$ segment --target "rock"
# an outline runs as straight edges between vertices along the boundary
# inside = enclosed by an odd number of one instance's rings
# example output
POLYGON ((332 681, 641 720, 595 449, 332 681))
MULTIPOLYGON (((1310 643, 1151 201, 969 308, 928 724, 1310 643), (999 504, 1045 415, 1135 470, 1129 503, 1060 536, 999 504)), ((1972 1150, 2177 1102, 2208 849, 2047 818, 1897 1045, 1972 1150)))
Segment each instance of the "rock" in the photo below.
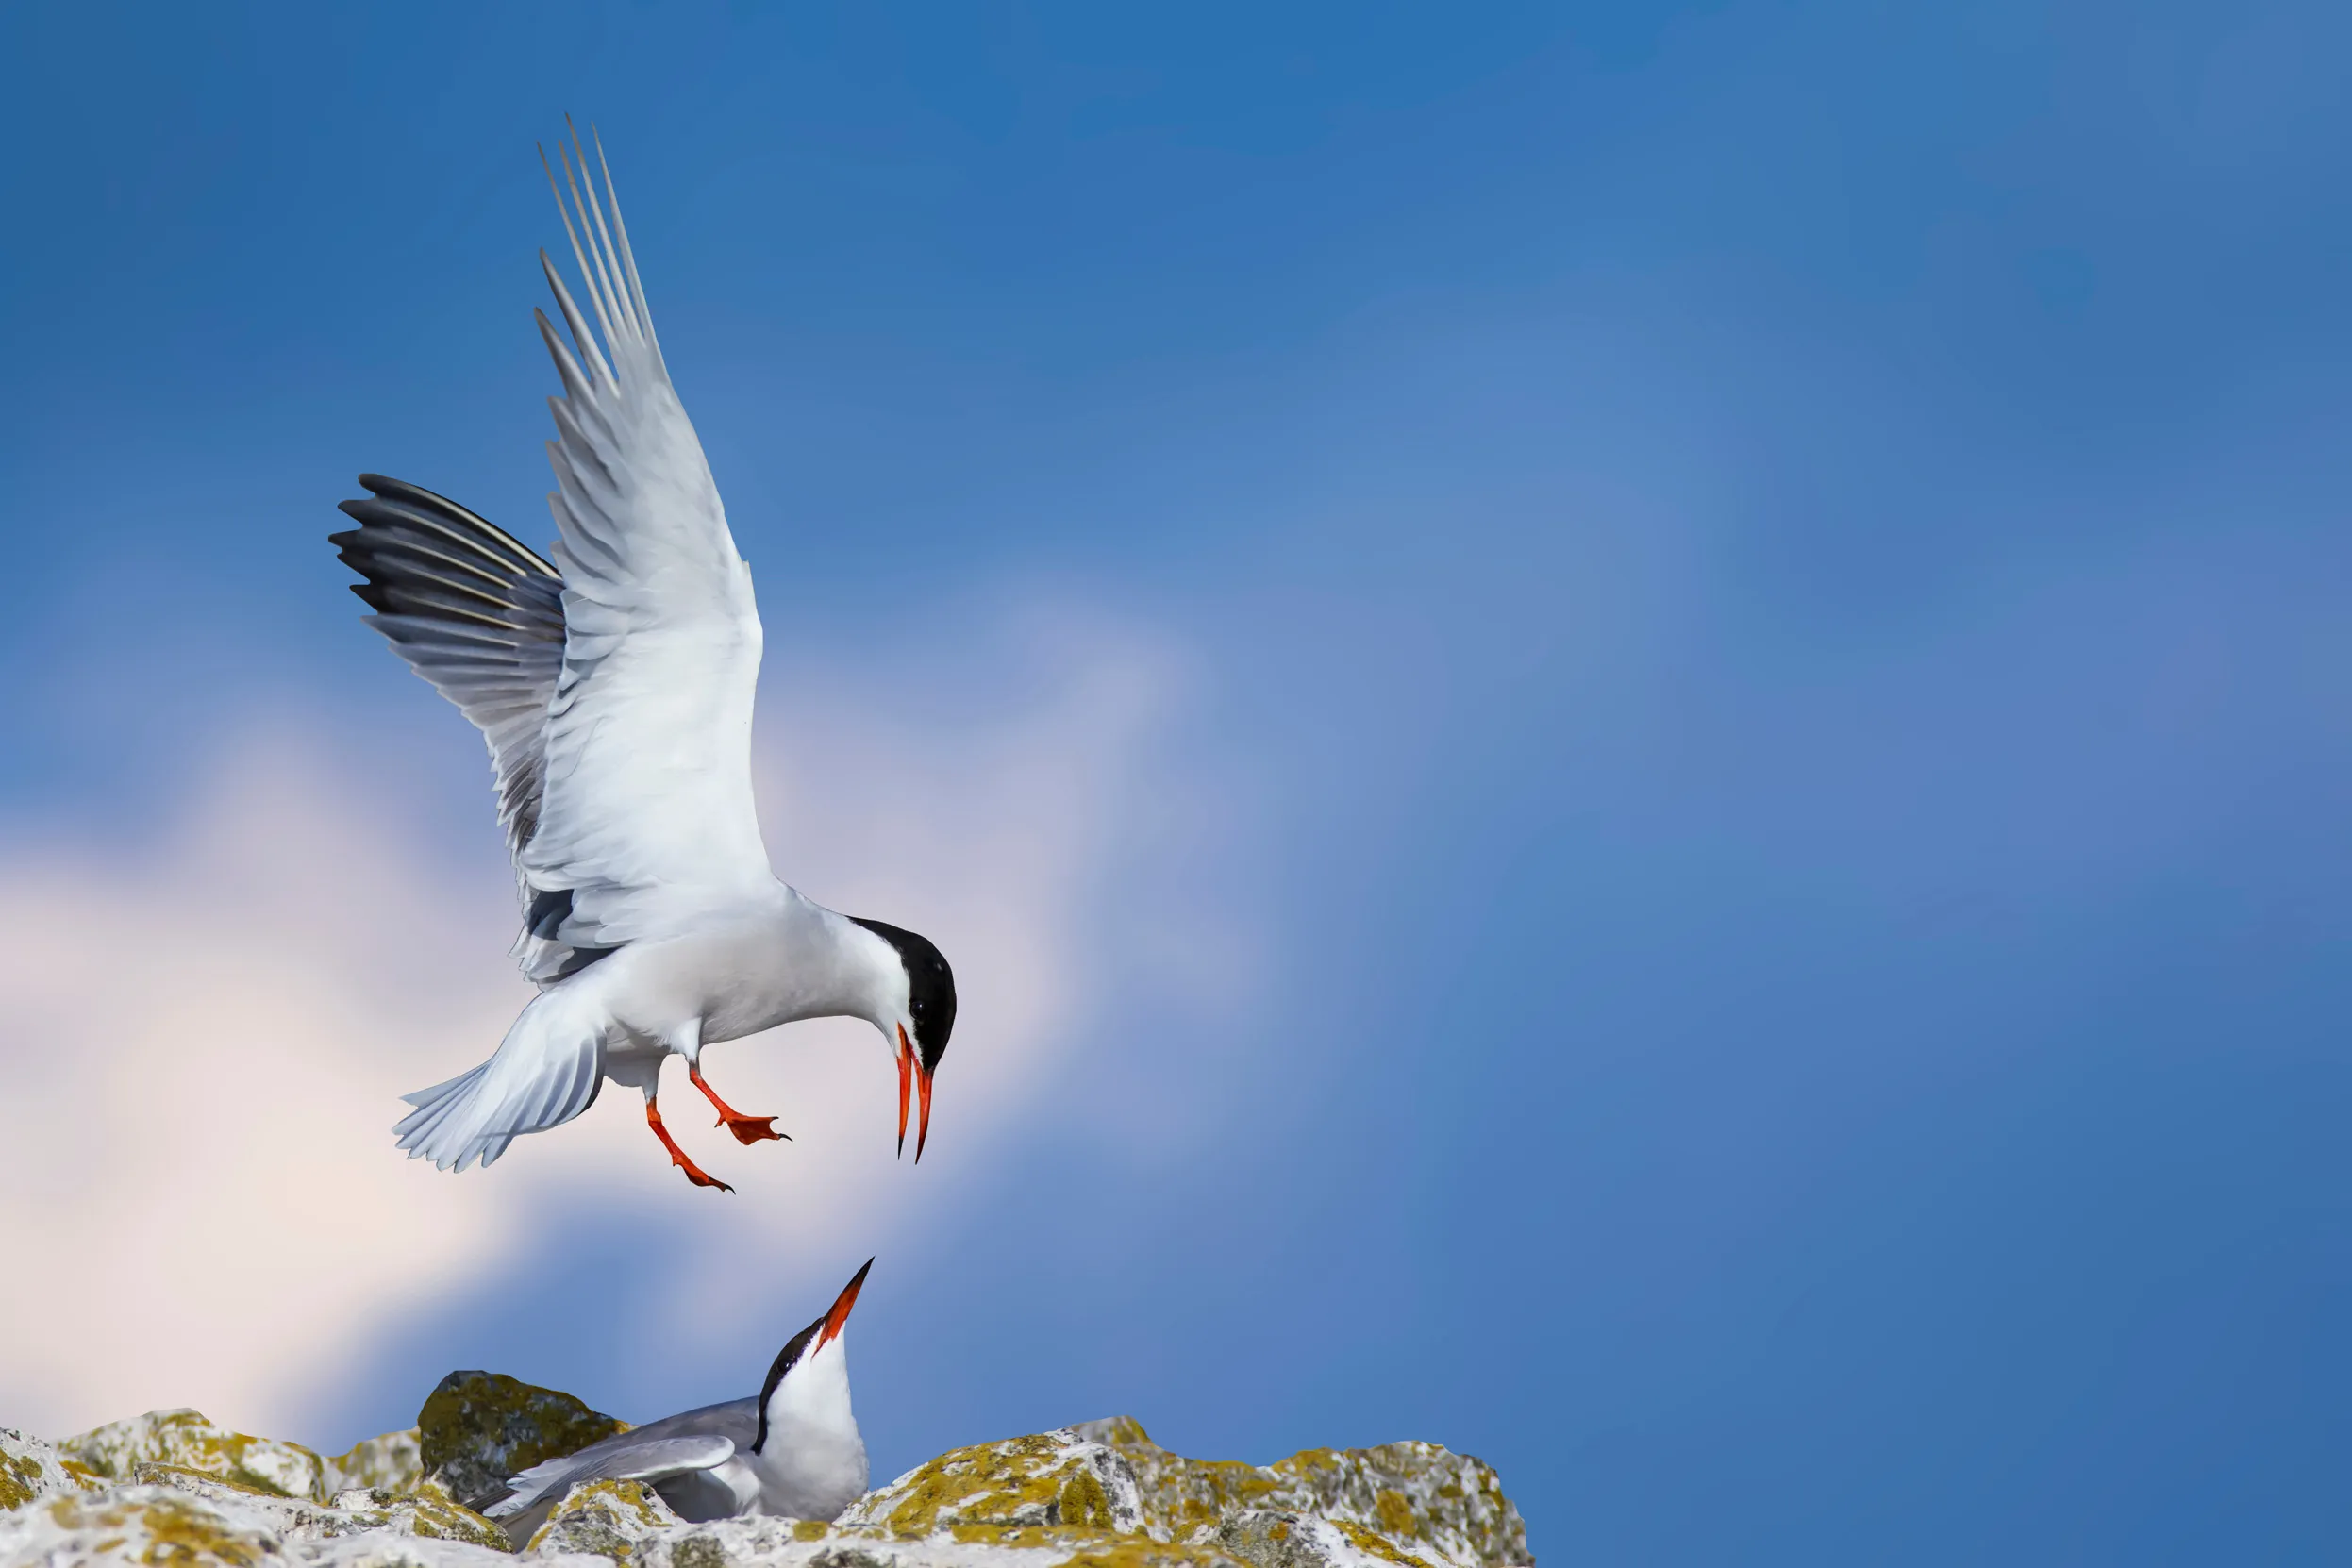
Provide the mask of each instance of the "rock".
MULTIPOLYGON (((1087 1568, 1244 1568, 1212 1541, 1175 1543, 1145 1535, 1135 1469, 1117 1450, 1065 1430, 955 1449, 870 1493, 844 1511, 828 1533, 822 1525, 800 1526, 797 1541, 831 1543, 826 1551, 810 1556, 811 1568, 876 1568, 885 1563, 1015 1561, 1042 1567, 1082 1560, 1087 1568), (969 1556, 975 1548, 997 1548, 993 1560, 969 1556)), ((770 1554, 758 1559, 762 1564, 790 1559, 770 1554)))
POLYGON ((1080 1424, 1072 1434, 1110 1447, 1130 1462, 1138 1480, 1145 1530, 1156 1538, 1180 1543, 1214 1539, 1263 1568, 1276 1568, 1271 1558, 1328 1546, 1329 1533, 1310 1529, 1295 1543, 1271 1532, 1280 1520, 1328 1522, 1347 1550, 1395 1563, 1419 1563, 1424 1568, 1500 1568, 1531 1563, 1523 1523, 1491 1466, 1432 1443, 1410 1442, 1359 1450, 1310 1449, 1268 1466, 1185 1459, 1159 1448, 1131 1416, 1080 1424))
POLYGON ((135 1478, 139 1483, 170 1487, 210 1502, 227 1504, 261 1515, 287 1541, 313 1541, 373 1532, 456 1541, 505 1553, 512 1549, 505 1532, 494 1523, 456 1504, 437 1482, 425 1482, 420 1489, 396 1494, 374 1489, 348 1489, 325 1505, 259 1492, 211 1476, 171 1465, 143 1464, 135 1478))
MULTIPOLYGON (((317 1563, 390 1568, 513 1568, 504 1534, 488 1521, 459 1509, 434 1489, 390 1498, 363 1489, 344 1493, 337 1504, 323 1504, 248 1487, 185 1467, 145 1462, 137 1480, 19 1508, 0 1516, 0 1568, 301 1568, 317 1563)), ((558 1559, 577 1568, 611 1568, 607 1559, 558 1559)))
POLYGON ((10 1568, 79 1568, 85 1564, 167 1564, 174 1568, 257 1568, 283 1560, 283 1543, 267 1518, 247 1509, 209 1502, 167 1486, 127 1485, 19 1509, 0 1517, 0 1565, 10 1568))
POLYGON ((953 1450, 865 1494, 833 1524, 762 1517, 687 1524, 649 1486, 630 1481, 590 1482, 505 1527, 460 1505, 444 1477, 480 1498, 503 1493, 506 1475, 627 1428, 566 1395, 484 1373, 459 1373, 433 1391, 415 1431, 385 1434, 329 1460, 301 1447, 220 1429, 191 1410, 158 1412, 101 1428, 59 1446, 0 1430, 0 1568, 516 1568, 508 1529, 528 1533, 527 1568, 1510 1568, 1529 1563, 1523 1525, 1488 1466, 1433 1444, 1408 1443, 1363 1450, 1310 1450, 1269 1466, 1188 1460, 1162 1450, 1128 1417, 953 1450))
POLYGON ((216 1475, 173 1464, 146 1462, 136 1465, 131 1480, 134 1487, 144 1490, 171 1490, 236 1514, 259 1519, 279 1541, 325 1539, 368 1527, 361 1516, 330 1505, 242 1485, 216 1475))
MULTIPOLYGON (((344 1537, 318 1545, 300 1549, 290 1568, 515 1568, 514 1558, 483 1546, 420 1536, 361 1535, 344 1537)), ((607 1559, 584 1556, 559 1555, 533 1560, 533 1568, 613 1568, 607 1559)))
POLYGON ((656 1532, 686 1523, 652 1488, 638 1481, 600 1480, 572 1487, 530 1537, 527 1550, 534 1554, 548 1552, 587 1552, 625 1565, 633 1562, 638 1545, 656 1532))
POLYGON ((413 1427, 363 1441, 342 1455, 324 1459, 326 1473, 325 1487, 327 1496, 354 1488, 366 1488, 390 1493, 413 1492, 424 1478, 419 1429, 413 1427))
MULTIPOLYGON (((513 1557, 478 1545, 426 1537, 368 1534, 343 1537, 319 1545, 299 1548, 288 1568, 516 1568, 513 1557)), ((579 1556, 559 1556, 534 1560, 534 1568, 612 1568, 606 1559, 579 1556)))
POLYGON ((803 1523, 771 1519, 741 1519, 691 1526, 686 1532, 652 1539, 641 1546, 636 1568, 1194 1568, 1206 1564, 1243 1568, 1242 1564, 1218 1556, 1166 1546, 1142 1538, 1105 1543, 1074 1538, 1018 1546, 968 1543, 946 1539, 899 1540, 882 1537, 843 1537, 829 1531, 809 1538, 795 1533, 803 1523))
POLYGON ((1384 1537, 1340 1521, 1276 1510, 1244 1510, 1223 1519, 1215 1528, 1217 1542, 1254 1568, 1385 1568, 1426 1564, 1421 1557, 1404 1553, 1384 1537))
POLYGON ((425 1479, 405 1491, 393 1492, 381 1489, 356 1490, 340 1494, 335 1500, 338 1507, 380 1514, 385 1522, 378 1527, 395 1533, 480 1545, 504 1554, 512 1551, 512 1544, 498 1524, 459 1504, 438 1480, 425 1479))
MULTIPOLYGON (((703 1523, 645 1539, 637 1544, 636 1568, 743 1568, 788 1563, 802 1564, 832 1549, 816 1544, 826 1541, 831 1532, 823 1523, 758 1517, 703 1523)), ((835 1563, 828 1558, 828 1568, 876 1568, 875 1562, 835 1563)))
POLYGON ((464 1370, 446 1376, 428 1396, 419 1415, 419 1461, 424 1476, 440 1480, 453 1497, 470 1509, 483 1508, 506 1493, 506 1477, 544 1460, 571 1453, 629 1427, 627 1424, 595 1411, 571 1395, 524 1383, 508 1376, 464 1370))
POLYGON ((942 1538, 902 1540, 883 1536, 843 1535, 818 1523, 747 1517, 698 1525, 651 1537, 639 1545, 634 1568, 1195 1568, 1203 1563, 1243 1568, 1227 1559, 1162 1545, 1143 1538, 1089 1540, 1078 1536, 1024 1546, 969 1543, 942 1538))
POLYGON ((217 1426, 192 1409, 153 1411, 64 1440, 58 1449, 106 1478, 128 1481, 142 1464, 165 1464, 223 1478, 243 1487, 285 1496, 325 1500, 325 1469, 318 1454, 297 1444, 244 1435, 217 1426))
POLYGON ((0 1513, 46 1497, 75 1494, 103 1483, 86 1465, 62 1457, 57 1448, 45 1441, 9 1428, 0 1428, 0 1513))
POLYGON ((1064 1430, 951 1450, 859 1499, 835 1522, 843 1532, 882 1531, 906 1539, 945 1534, 967 1543, 993 1543, 1013 1532, 1067 1526, 1109 1533, 1139 1531, 1143 1518, 1133 1465, 1111 1448, 1064 1430))

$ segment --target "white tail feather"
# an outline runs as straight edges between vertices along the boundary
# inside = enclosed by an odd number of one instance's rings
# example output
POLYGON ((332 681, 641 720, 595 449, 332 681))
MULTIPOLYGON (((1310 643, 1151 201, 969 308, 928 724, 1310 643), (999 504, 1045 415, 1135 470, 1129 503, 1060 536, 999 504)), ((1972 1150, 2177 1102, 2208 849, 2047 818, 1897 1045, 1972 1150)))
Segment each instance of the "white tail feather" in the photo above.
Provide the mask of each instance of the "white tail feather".
POLYGON ((394 1127, 401 1147, 446 1171, 493 1163, 515 1137, 561 1125, 588 1109, 601 1087, 604 1044, 613 1022, 602 1004, 582 986, 561 985, 542 993, 524 1009, 491 1059, 442 1084, 404 1096, 416 1109, 394 1127))

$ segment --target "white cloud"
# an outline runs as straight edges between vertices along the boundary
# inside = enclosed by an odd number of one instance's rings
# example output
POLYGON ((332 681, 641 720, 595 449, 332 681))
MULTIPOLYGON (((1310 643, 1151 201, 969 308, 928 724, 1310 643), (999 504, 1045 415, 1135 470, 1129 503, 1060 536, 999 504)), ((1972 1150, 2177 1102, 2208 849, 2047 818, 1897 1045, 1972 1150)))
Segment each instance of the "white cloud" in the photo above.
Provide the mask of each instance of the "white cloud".
MULTIPOLYGON (((190 769, 195 780, 176 819, 142 843, 0 842, 1 1145, 10 1150, 11 1191, 0 1209, 0 1254, 39 1286, 0 1292, 0 1422, 58 1434, 150 1408, 187 1403, 250 1431, 288 1431, 316 1385, 406 1316, 484 1276, 556 1205, 597 1200, 655 1210, 696 1240, 674 1288, 697 1292, 755 1240, 766 1255, 806 1256, 819 1273, 893 1236, 1053 1084, 1056 1059, 1084 1037, 1105 876, 1165 826, 1137 819, 1188 792, 1166 777, 1145 777, 1182 706, 1182 661, 1143 636, 1048 612, 1007 617, 916 711, 891 677, 916 666, 813 668, 792 650, 775 650, 761 727, 761 790, 778 868, 820 900, 925 930, 956 963, 963 1010, 940 1082, 931 1149, 918 1173, 892 1159, 896 1077, 867 1026, 832 1020, 712 1050, 706 1071, 737 1107, 779 1115, 797 1142, 743 1150, 712 1130, 681 1078, 664 1097, 681 1142, 742 1191, 734 1200, 689 1191, 645 1133, 634 1094, 607 1093, 579 1124, 520 1142, 492 1171, 453 1177, 399 1158, 388 1133, 399 1094, 467 1066, 490 1052, 528 990, 506 964, 502 867, 455 876, 370 780, 369 760, 276 725, 250 727, 190 769)), ((452 712, 450 745, 474 744, 452 712)))

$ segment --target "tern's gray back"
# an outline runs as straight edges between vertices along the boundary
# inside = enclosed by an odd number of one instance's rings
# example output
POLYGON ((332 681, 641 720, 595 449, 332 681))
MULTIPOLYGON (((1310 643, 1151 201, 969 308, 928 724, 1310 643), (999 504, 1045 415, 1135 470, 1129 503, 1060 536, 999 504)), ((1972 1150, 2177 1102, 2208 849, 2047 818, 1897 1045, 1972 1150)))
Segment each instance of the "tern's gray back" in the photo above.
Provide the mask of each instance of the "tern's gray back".
POLYGON ((633 1440, 653 1440, 709 1435, 724 1436, 734 1442, 739 1451, 749 1451, 758 1430, 758 1397, 745 1397, 703 1407, 659 1419, 597 1443, 585 1453, 613 1443, 624 1443, 633 1440))

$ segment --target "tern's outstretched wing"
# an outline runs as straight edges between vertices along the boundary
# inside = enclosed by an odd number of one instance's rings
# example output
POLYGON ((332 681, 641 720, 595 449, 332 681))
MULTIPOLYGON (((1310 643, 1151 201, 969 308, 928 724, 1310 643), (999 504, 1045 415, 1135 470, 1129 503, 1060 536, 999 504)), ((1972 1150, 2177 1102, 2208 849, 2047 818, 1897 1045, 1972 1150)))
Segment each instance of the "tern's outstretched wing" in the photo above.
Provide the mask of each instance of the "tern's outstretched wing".
MULTIPOLYGON (((329 537, 343 561, 368 579, 351 588, 375 612, 366 618, 415 672, 452 700, 485 735, 497 782, 500 819, 516 862, 538 827, 543 773, 542 732, 560 672, 565 637, 560 579, 554 567, 505 532, 466 509, 423 488, 369 473, 359 477, 372 497, 339 504, 359 526, 329 537)), ((525 883, 522 894, 527 909, 533 893, 525 883)))
POLYGON ((753 805, 748 743, 762 637, 747 564, 739 557, 702 449, 665 368, 607 168, 602 201, 590 175, 585 201, 567 151, 565 224, 598 330, 592 329, 552 261, 541 260, 571 335, 569 348, 542 311, 537 320, 562 381, 565 396, 551 401, 559 438, 548 445, 559 489, 549 499, 559 535, 553 553, 563 578, 564 655, 542 732, 544 773, 537 827, 521 855, 525 879, 548 900, 533 909, 540 935, 573 948, 607 947, 661 932, 712 902, 774 887, 753 805))
POLYGON ((755 1400, 742 1399, 688 1411, 608 1438, 573 1454, 543 1462, 509 1478, 509 1494, 484 1510, 492 1517, 509 1518, 542 1502, 556 1502, 574 1485, 599 1479, 662 1480, 716 1467, 751 1443, 756 1424, 755 1400))

